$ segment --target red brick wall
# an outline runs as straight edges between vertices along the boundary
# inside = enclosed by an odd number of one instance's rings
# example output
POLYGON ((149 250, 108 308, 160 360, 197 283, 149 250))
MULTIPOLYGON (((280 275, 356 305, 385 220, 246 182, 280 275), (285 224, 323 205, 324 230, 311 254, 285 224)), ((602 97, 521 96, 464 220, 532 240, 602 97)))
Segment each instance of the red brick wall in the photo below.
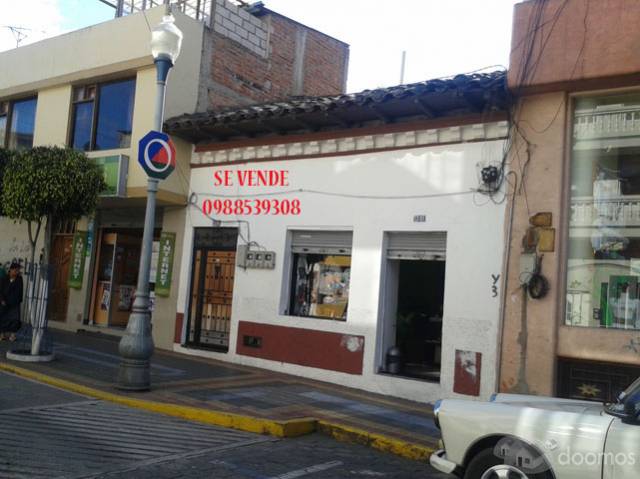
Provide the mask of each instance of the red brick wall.
POLYGON ((364 337, 306 329, 239 321, 237 345, 236 350, 237 354, 254 357, 352 374, 362 375, 364 347, 364 337), (244 346, 244 336, 251 336, 259 339, 260 343, 259 347, 244 346))
POLYGON ((323 35, 314 31, 309 31, 306 40, 306 50, 304 68, 305 75, 304 82, 306 94, 310 95, 325 94, 336 94, 343 93, 344 84, 346 80, 347 70, 348 51, 344 45, 334 41, 330 41, 323 35))
POLYGON ((266 59, 236 42, 217 33, 211 32, 213 39, 211 74, 214 84, 209 90, 209 105, 216 109, 250 103, 257 103, 286 98, 294 94, 294 68, 296 49, 296 29, 306 29, 307 33, 304 61, 304 73, 303 94, 311 96, 338 94, 343 92, 347 73, 346 68, 349 50, 347 45, 278 15, 268 14, 264 20, 271 25, 269 40, 269 54, 266 59), (216 84, 224 87, 216 89, 216 84))

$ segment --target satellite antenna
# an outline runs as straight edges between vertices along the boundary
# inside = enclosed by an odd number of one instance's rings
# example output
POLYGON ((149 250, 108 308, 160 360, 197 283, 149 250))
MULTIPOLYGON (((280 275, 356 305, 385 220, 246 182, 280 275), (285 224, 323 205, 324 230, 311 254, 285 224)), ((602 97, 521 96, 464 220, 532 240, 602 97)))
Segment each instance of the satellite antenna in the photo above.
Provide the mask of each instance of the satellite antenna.
POLYGON ((21 27, 6 25, 2 27, 9 29, 12 33, 15 39, 16 43, 16 48, 20 46, 21 41, 28 36, 28 32, 32 31, 32 29, 21 27))

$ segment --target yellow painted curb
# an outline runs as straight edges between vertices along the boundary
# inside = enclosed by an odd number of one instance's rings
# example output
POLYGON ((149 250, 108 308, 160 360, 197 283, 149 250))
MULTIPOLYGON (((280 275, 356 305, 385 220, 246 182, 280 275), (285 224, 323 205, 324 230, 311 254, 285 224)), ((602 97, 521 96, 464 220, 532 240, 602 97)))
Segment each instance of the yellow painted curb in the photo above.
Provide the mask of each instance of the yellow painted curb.
POLYGON ((250 432, 288 438, 309 434, 317 431, 328 435, 339 441, 360 444, 409 459, 423 461, 428 459, 435 449, 347 426, 313 418, 307 418, 279 421, 168 403, 157 402, 128 397, 85 386, 6 363, 0 362, 0 370, 83 395, 139 409, 193 421, 250 432))
POLYGON ((295 437, 312 433, 316 431, 316 420, 312 418, 307 418, 279 421, 253 417, 236 414, 174 404, 157 402, 128 397, 99 390, 5 363, 0 363, 0 369, 20 376, 83 395, 135 408, 198 422, 240 430, 253 433, 266 434, 278 437, 295 437))
POLYGON ((321 420, 317 422, 317 431, 327 434, 339 441, 361 444, 370 447, 389 453, 409 459, 421 461, 428 460, 430 455, 435 452, 435 448, 420 445, 389 437, 376 433, 372 433, 345 425, 332 423, 328 421, 321 420))

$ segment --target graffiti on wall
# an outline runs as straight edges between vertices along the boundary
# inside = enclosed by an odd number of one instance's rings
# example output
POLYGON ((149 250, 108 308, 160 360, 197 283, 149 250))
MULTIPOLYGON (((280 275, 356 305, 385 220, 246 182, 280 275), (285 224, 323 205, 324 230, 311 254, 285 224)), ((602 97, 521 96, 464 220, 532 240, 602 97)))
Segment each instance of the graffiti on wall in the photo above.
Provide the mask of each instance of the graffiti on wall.
POLYGON ((492 296, 494 298, 498 296, 498 282, 500 278, 500 274, 491 274, 492 284, 491 286, 492 296))
POLYGON ((6 269, 7 269, 12 262, 16 262, 24 265, 26 262, 30 254, 31 248, 29 241, 25 238, 20 238, 16 236, 6 240, 0 240, 0 265, 6 269))
POLYGON ((24 267, 28 261, 27 258, 22 258, 14 257, 9 260, 2 263, 0 263, 0 267, 4 269, 5 271, 9 269, 10 265, 13 263, 17 263, 21 265, 24 269, 24 267))

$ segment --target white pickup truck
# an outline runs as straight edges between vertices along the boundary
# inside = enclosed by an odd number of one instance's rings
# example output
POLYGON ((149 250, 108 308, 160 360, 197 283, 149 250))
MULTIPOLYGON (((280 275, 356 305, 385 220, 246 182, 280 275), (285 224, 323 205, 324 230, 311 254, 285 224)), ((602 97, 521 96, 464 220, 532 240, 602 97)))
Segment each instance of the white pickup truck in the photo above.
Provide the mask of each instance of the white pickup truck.
POLYGON ((431 465, 440 471, 467 479, 640 479, 640 378, 621 394, 616 403, 603 405, 598 403, 536 396, 505 394, 494 395, 489 402, 454 400, 437 401, 434 408, 434 420, 441 430, 444 448, 434 453, 430 459, 431 465))

